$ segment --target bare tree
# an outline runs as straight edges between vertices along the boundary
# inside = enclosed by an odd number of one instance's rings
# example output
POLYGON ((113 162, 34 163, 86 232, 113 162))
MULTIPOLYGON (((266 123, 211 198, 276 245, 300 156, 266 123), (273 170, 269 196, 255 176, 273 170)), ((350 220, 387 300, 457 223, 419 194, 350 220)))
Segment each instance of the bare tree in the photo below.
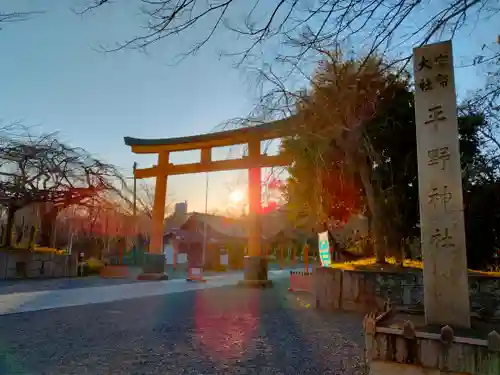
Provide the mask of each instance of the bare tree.
MULTIPOLYGON (((248 42, 241 51, 230 51, 231 55, 238 56, 243 60, 249 57, 256 48, 268 42, 275 46, 280 42, 299 48, 294 55, 285 54, 279 57, 297 61, 306 56, 311 49, 320 47, 325 49, 351 38, 365 47, 368 56, 377 51, 387 50, 406 42, 414 44, 424 44, 436 37, 453 37, 461 27, 497 17, 500 8, 495 0, 447 1, 395 0, 325 0, 314 2, 307 0, 276 0, 263 2, 256 0, 241 2, 234 0, 179 1, 175 0, 135 0, 145 20, 144 33, 135 36, 107 50, 127 48, 143 49, 157 42, 177 36, 201 25, 206 31, 192 46, 182 53, 184 57, 197 51, 211 40, 217 32, 223 29, 247 38, 248 42), (423 12, 429 13, 429 17, 421 17, 423 12)), ((105 6, 120 5, 109 0, 88 0, 87 6, 78 11, 81 15, 105 6)), ((498 56, 496 52, 488 57, 484 56, 474 63, 484 62, 498 56)))
POLYGON ((45 209, 42 213, 41 222, 41 245, 50 247, 54 223, 59 212, 63 209, 76 204, 84 204, 89 199, 109 190, 117 190, 118 183, 122 178, 114 166, 105 163, 93 157, 81 148, 72 148, 58 141, 54 134, 35 137, 29 135, 19 138, 13 138, 0 147, 0 204, 7 208, 7 224, 5 230, 4 246, 10 245, 10 235, 16 211, 31 204, 44 203, 45 209))
POLYGON ((106 197, 98 196, 89 200, 85 206, 78 206, 77 215, 73 214, 70 218, 73 231, 76 234, 77 240, 73 242, 75 248, 79 251, 83 251, 88 255, 102 258, 104 253, 118 253, 126 248, 127 240, 134 237, 136 231, 134 227, 134 219, 126 204, 120 203, 120 198, 116 199, 112 199, 108 193, 106 197))
MULTIPOLYGON (((411 47, 425 44, 435 40, 454 38, 461 29, 474 34, 476 24, 486 21, 500 21, 498 1, 492 0, 453 0, 449 1, 411 0, 269 0, 265 1, 253 0, 242 2, 234 0, 134 0, 143 16, 142 32, 112 46, 102 47, 106 51, 114 51, 127 48, 143 50, 155 44, 169 41, 180 35, 193 35, 190 30, 197 29, 198 38, 177 55, 181 60, 195 53, 205 46, 221 31, 234 35, 238 41, 237 46, 221 53, 235 60, 237 67, 244 63, 251 77, 252 84, 257 83, 260 99, 256 111, 249 118, 237 119, 234 124, 250 126, 258 119, 267 121, 288 116, 295 100, 290 91, 297 92, 292 86, 298 82, 307 82, 319 57, 341 45, 352 49, 355 54, 361 53, 368 58, 384 55, 404 70, 410 61, 411 47), (281 106, 276 106, 278 89, 282 89, 281 106)), ((496 35, 492 35, 490 45, 486 40, 479 55, 468 56, 461 66, 483 66, 486 74, 493 77, 475 99, 497 104, 500 93, 500 50, 496 35)), ((80 14, 92 13, 106 6, 121 6, 119 2, 107 0, 87 0, 86 6, 78 10, 80 14)))
POLYGON ((2 30, 2 26, 6 24, 20 22, 25 21, 38 14, 39 14, 43 13, 39 11, 23 12, 4 12, 0 11, 0 30, 2 30))
MULTIPOLYGON (((138 187, 137 192, 138 213, 144 215, 150 219, 152 218, 153 209, 154 203, 154 187, 146 182, 142 181, 141 182, 138 187)), ((174 193, 168 193, 165 206, 165 216, 172 212, 173 206, 172 202, 175 198, 174 193)))
MULTIPOLYGON (((496 16, 500 9, 496 1, 489 0, 455 1, 435 3, 434 14, 418 23, 415 15, 429 7, 430 1, 400 0, 363 0, 359 1, 343 0, 326 0, 315 2, 304 0, 276 0, 262 3, 257 0, 249 1, 245 9, 237 0, 180 1, 168 0, 136 0, 138 6, 147 21, 144 34, 136 36, 117 46, 117 48, 143 48, 161 40, 180 34, 202 23, 209 26, 206 33, 188 52, 195 52, 209 41, 217 31, 223 28, 248 37, 251 43, 241 54, 246 55, 259 45, 273 38, 278 38, 285 41, 296 41, 301 40, 307 43, 302 46, 307 49, 309 45, 317 45, 323 43, 336 43, 363 31, 375 50, 389 44, 394 37, 418 40, 417 43, 426 43, 434 37, 443 33, 455 34, 460 27, 467 23, 496 16)), ((89 0, 88 5, 79 11, 82 14, 113 3, 108 0, 89 0)))

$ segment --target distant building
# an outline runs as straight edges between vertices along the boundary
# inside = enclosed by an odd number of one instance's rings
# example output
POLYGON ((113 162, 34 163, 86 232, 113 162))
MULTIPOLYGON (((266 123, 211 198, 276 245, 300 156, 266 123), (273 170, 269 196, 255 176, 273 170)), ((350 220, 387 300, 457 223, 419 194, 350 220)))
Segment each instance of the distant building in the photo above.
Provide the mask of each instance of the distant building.
POLYGON ((182 215, 186 215, 188 206, 187 205, 187 201, 183 201, 185 202, 180 202, 175 204, 175 206, 174 213, 177 214, 182 215))
MULTIPOLYGON (((205 257, 207 264, 217 265, 221 256, 228 255, 230 262, 235 257, 243 257, 243 251, 248 245, 248 217, 233 218, 217 215, 194 212, 184 213, 186 206, 176 205, 175 211, 165 222, 164 249, 167 264, 178 264, 189 261, 201 262, 206 228, 206 252, 205 257)), ((261 216, 262 229, 261 236, 262 243, 274 242, 290 235, 290 231, 287 227, 287 219, 275 211, 261 216)))
POLYGON ((203 244, 205 240, 205 228, 206 230, 206 247, 207 251, 205 257, 207 264, 213 263, 217 264, 220 252, 232 248, 243 248, 247 243, 248 239, 246 222, 244 220, 194 212, 185 214, 175 213, 167 219, 165 224, 164 249, 167 264, 178 264, 190 261, 190 262, 201 263, 203 256, 203 244))

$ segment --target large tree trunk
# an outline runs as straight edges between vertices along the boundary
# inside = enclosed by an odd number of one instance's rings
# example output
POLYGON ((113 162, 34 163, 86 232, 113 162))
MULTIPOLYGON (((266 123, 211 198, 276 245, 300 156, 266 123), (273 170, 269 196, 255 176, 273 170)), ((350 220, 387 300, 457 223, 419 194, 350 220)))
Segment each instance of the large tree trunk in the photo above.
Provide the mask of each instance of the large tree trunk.
POLYGON ((55 207, 50 207, 43 211, 41 218, 41 222, 40 241, 39 245, 42 247, 52 247, 53 245, 52 241, 53 239, 54 228, 59 210, 55 207))
POLYGON ((362 182, 371 216, 371 220, 372 228, 370 228, 372 232, 374 251, 377 263, 386 263, 386 244, 381 214, 376 198, 374 189, 372 184, 368 167, 365 163, 358 163, 360 177, 362 182))
POLYGON ((14 225, 15 213, 17 212, 18 208, 18 207, 9 206, 7 209, 7 220, 4 232, 3 245, 5 247, 10 247, 12 244, 12 232, 14 225))

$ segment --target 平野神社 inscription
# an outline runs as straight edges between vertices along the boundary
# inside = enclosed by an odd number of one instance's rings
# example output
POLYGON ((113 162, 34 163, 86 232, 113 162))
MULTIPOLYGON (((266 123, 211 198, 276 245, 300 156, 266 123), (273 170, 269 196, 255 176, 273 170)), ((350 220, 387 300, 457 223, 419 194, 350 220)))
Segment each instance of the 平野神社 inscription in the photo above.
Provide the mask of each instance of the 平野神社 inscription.
POLYGON ((455 247, 455 244, 453 242, 453 238, 449 233, 449 229, 445 227, 442 231, 440 228, 435 228, 432 236, 430 241, 431 243, 436 249, 443 248, 455 247))
POLYGON ((427 151, 428 157, 428 166, 432 166, 436 165, 440 166, 441 171, 446 169, 446 162, 451 159, 450 158, 450 154, 448 148, 449 147, 439 147, 441 148, 437 148, 431 149, 427 151))
POLYGON ((424 296, 427 322, 431 324, 452 324, 456 326, 470 327, 468 282, 463 211, 463 196, 461 182, 460 154, 458 140, 457 112, 451 41, 428 45, 414 49, 415 107, 418 159, 421 242, 424 262, 424 296))
POLYGON ((445 211, 448 211, 448 206, 450 203, 452 199, 452 194, 449 190, 447 185, 443 185, 442 189, 436 188, 432 188, 431 191, 428 196, 429 200, 429 203, 433 205, 435 209, 440 207, 437 205, 441 204, 444 208, 445 211))

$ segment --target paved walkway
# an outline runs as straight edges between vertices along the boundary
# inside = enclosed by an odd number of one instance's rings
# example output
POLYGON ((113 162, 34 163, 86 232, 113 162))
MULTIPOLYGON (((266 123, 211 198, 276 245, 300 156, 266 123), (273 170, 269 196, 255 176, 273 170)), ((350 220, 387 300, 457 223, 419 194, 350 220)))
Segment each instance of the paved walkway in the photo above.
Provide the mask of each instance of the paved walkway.
POLYGON ((234 287, 243 274, 211 276, 206 284, 191 283, 181 280, 113 285, 50 291, 38 291, 0 295, 0 375, 174 375, 181 374, 192 375, 269 374, 292 375, 317 374, 342 375, 363 375, 361 363, 363 337, 361 326, 362 317, 357 315, 324 313, 313 309, 306 298, 288 292, 288 271, 271 271, 270 276, 275 282, 274 288, 262 290, 234 287))
POLYGON ((38 279, 5 280, 0 280, 0 295, 16 293, 22 293, 38 291, 44 291, 70 289, 91 287, 115 285, 134 283, 137 281, 133 279, 104 279, 97 275, 93 276, 70 278, 38 279))
MULTIPOLYGON (((137 283, 141 282, 134 279, 104 279, 98 276, 87 276, 89 277, 77 278, 45 279, 4 280, 0 280, 0 295, 15 293, 20 293, 36 291, 45 291, 65 289, 83 288, 97 286, 104 286, 137 283)), ((179 269, 175 272, 170 265, 167 270, 170 279, 185 279, 187 275, 185 271, 179 269)), ((217 276, 237 274, 241 274, 241 271, 231 270, 227 272, 205 272, 205 276, 217 276)), ((289 270, 298 269, 304 269, 302 263, 297 265, 285 268, 289 270)), ((275 264, 270 264, 268 268, 272 271, 279 270, 279 265, 275 264)))
MULTIPOLYGON (((0 315, 36 311, 57 308, 68 307, 110 302, 145 297, 165 295, 175 293, 208 289, 237 284, 239 280, 243 280, 243 273, 236 272, 229 274, 206 277, 207 282, 203 283, 193 282, 188 282, 184 279, 178 279, 155 282, 131 282, 114 285, 95 286, 70 289, 47 290, 5 294, 0 295, 0 315)), ((269 271, 269 278, 275 280, 287 278, 289 270, 279 270, 277 271, 269 271)))

